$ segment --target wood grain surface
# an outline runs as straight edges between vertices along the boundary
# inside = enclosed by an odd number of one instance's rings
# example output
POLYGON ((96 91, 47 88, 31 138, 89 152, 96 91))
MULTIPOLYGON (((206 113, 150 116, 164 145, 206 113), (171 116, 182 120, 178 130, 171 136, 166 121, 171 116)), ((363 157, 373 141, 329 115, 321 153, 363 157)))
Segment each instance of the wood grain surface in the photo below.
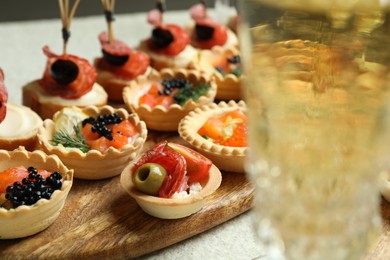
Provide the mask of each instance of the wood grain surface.
MULTIPOLYGON (((56 222, 47 229, 33 236, 21 239, 9 240, 0 240, 0 259, 103 259, 107 258, 124 259, 132 258, 146 254, 168 246, 200 233, 218 225, 246 211, 252 207, 253 189, 243 174, 223 172, 223 180, 219 190, 209 197, 204 208, 199 212, 186 218, 175 220, 163 220, 152 217, 144 213, 120 185, 119 176, 104 180, 95 181, 75 180, 63 210, 56 222)), ((174 133, 162 133, 150 132, 144 150, 163 140, 168 140, 180 143, 184 142, 174 133)))

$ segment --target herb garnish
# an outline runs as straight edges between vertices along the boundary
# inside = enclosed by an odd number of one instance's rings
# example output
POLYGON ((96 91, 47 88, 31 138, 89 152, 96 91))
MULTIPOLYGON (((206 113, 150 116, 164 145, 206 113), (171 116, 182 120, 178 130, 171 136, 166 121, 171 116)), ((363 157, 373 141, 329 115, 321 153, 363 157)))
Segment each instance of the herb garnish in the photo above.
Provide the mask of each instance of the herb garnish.
POLYGON ((73 137, 67 132, 63 130, 54 133, 53 138, 51 141, 54 145, 58 145, 61 144, 65 147, 76 148, 80 149, 81 151, 85 153, 89 151, 90 147, 85 143, 85 140, 81 133, 80 126, 76 125, 72 127, 75 133, 75 136, 73 137))
POLYGON ((191 84, 186 84, 185 87, 181 88, 173 97, 176 103, 182 106, 190 99, 196 101, 198 100, 200 96, 206 95, 210 88, 210 85, 206 84, 200 84, 196 86, 194 86, 191 84))

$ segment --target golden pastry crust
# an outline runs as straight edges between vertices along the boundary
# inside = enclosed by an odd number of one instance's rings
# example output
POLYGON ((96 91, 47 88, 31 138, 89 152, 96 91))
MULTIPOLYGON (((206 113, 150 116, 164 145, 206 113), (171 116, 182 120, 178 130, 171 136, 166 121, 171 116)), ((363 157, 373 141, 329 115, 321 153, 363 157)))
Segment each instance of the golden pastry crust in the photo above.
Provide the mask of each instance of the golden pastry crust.
POLYGON ((129 195, 135 199, 140 207, 148 214, 161 219, 176 219, 186 217, 199 211, 205 204, 206 198, 217 190, 221 183, 222 179, 221 173, 218 168, 214 165, 210 168, 208 181, 204 184, 199 192, 184 198, 170 199, 172 198, 162 198, 145 194, 136 189, 133 181, 131 169, 135 163, 131 163, 122 172, 120 180, 122 186, 129 194, 129 195))
MULTIPOLYGON (((38 79, 29 83, 22 88, 22 99, 23 105, 30 107, 34 111, 43 119, 48 119, 52 118, 55 113, 65 107, 71 106, 64 103, 62 103, 58 100, 61 98, 57 97, 56 99, 51 100, 47 98, 48 96, 39 86, 38 79)), ((80 107, 84 107, 93 105, 98 106, 102 106, 107 104, 108 97, 107 94, 101 86, 95 83, 95 84, 92 90, 96 97, 92 98, 88 101, 81 103, 77 104, 78 100, 74 100, 74 105, 80 107)), ((70 100, 66 100, 62 99, 66 102, 70 100)))
POLYGON ((36 133, 35 131, 35 135, 31 137, 23 137, 19 139, 15 140, 10 140, 0 139, 0 148, 8 151, 13 150, 21 146, 27 148, 25 149, 31 151, 36 149, 37 145, 37 140, 36 133))
POLYGON ((59 171, 63 176, 61 189, 54 192, 49 200, 45 199, 41 199, 33 205, 29 206, 24 205, 13 209, 0 208, 0 239, 11 239, 29 236, 37 233, 45 229, 55 221, 59 215, 62 209, 73 182, 73 170, 69 170, 59 159, 57 156, 51 155, 49 156, 41 151, 29 152, 22 148, 11 151, 0 150, 0 172, 12 167, 23 166, 27 167, 32 166, 39 169, 44 169, 50 171, 59 171))
POLYGON ((246 110, 246 105, 244 101, 237 102, 231 101, 227 103, 222 101, 218 104, 214 103, 200 107, 191 112, 181 120, 178 130, 180 136, 194 148, 212 161, 219 169, 231 172, 243 173, 245 172, 244 167, 245 159, 247 152, 247 147, 232 147, 219 145, 207 140, 197 133, 209 117, 222 115, 233 110, 240 109, 245 112, 246 110))
POLYGON ((120 174, 127 164, 137 157, 142 148, 147 136, 147 131, 145 123, 135 114, 129 114, 124 108, 115 109, 110 106, 104 106, 100 108, 94 106, 90 106, 79 110, 91 117, 95 117, 101 114, 111 114, 115 112, 121 117, 134 124, 139 134, 131 143, 127 144, 120 149, 116 149, 113 147, 109 147, 108 150, 103 153, 97 150, 92 149, 85 153, 78 149, 74 148, 69 149, 59 145, 52 145, 51 141, 55 130, 54 120, 59 113, 55 114, 53 120, 49 119, 45 120, 42 127, 38 130, 38 139, 41 147, 47 154, 55 154, 70 168, 74 169, 75 173, 75 178, 86 179, 103 179, 112 177, 120 174))
POLYGON ((130 86, 125 88, 123 94, 123 98, 125 103, 130 110, 138 114, 140 118, 144 121, 149 129, 161 131, 176 131, 179 123, 182 118, 197 107, 213 102, 216 92, 216 83, 206 75, 194 70, 189 70, 179 69, 175 70, 169 69, 165 69, 161 71, 152 73, 147 77, 140 77, 135 81, 130 84, 130 86), (209 83, 211 87, 206 96, 201 96, 196 102, 189 100, 183 107, 177 104, 173 104, 168 108, 161 106, 157 106, 153 108, 146 104, 138 105, 138 101, 141 95, 147 91, 152 82, 159 81, 169 78, 175 78, 173 77, 184 78, 196 84, 201 83, 209 83))
POLYGON ((9 133, 2 133, 2 131, 6 131, 4 128, 0 133, 0 149, 10 150, 14 150, 20 146, 24 146, 26 150, 32 151, 36 148, 37 144, 37 135, 38 129, 42 124, 42 119, 33 111, 29 108, 25 106, 19 105, 12 103, 8 103, 7 108, 8 112, 7 115, 13 117, 17 115, 18 111, 28 118, 7 118, 1 124, 16 124, 19 120, 28 121, 28 127, 25 131, 21 132, 20 136, 15 136, 15 132, 9 133), (15 111, 15 114, 12 112, 15 111))
POLYGON ((219 100, 223 100, 227 101, 232 100, 238 101, 243 99, 242 87, 242 76, 237 77, 237 76, 233 74, 229 74, 225 76, 220 75, 219 73, 214 73, 213 77, 218 87, 217 88, 217 92, 216 99, 219 100))

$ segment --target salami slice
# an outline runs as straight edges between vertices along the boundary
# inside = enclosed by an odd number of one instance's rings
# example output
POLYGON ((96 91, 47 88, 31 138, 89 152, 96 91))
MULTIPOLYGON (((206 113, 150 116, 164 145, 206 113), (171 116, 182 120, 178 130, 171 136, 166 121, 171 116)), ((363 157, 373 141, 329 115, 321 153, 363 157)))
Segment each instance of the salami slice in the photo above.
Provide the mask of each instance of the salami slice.
POLYGON ((6 104, 8 100, 8 93, 6 88, 4 84, 4 74, 2 69, 0 67, 0 124, 5 118, 7 110, 6 105, 6 104))
POLYGON ((142 52, 134 51, 128 59, 123 65, 119 66, 115 66, 111 64, 102 58, 98 60, 97 65, 99 69, 108 71, 112 73, 117 77, 121 79, 127 80, 131 80, 135 78, 140 75, 143 75, 147 70, 150 64, 150 60, 148 55, 142 52))
POLYGON ((48 58, 43 76, 39 83, 46 93, 55 96, 59 96, 65 99, 76 99, 82 96, 90 91, 96 81, 96 72, 93 66, 85 59, 72 55, 66 54, 62 55, 58 55, 51 52, 48 46, 43 46, 43 52, 48 58), (75 64, 78 68, 78 74, 76 78, 70 83, 66 84, 62 84, 55 80, 52 75, 51 72, 53 64, 58 60, 69 61, 75 64))
POLYGON ((198 20, 195 28, 197 29, 193 31, 191 36, 196 46, 201 49, 210 49, 214 46, 222 46, 226 43, 228 38, 227 29, 225 26, 216 22, 211 19, 198 20), (203 36, 209 34, 209 30, 213 33, 206 37, 203 36))
POLYGON ((131 54, 133 50, 127 44, 123 42, 118 40, 114 40, 114 42, 110 43, 108 34, 107 32, 103 32, 99 34, 99 40, 104 51, 112 55, 119 56, 127 56, 131 54))
POLYGON ((164 30, 169 30, 173 37, 173 40, 167 47, 163 48, 157 48, 153 42, 152 38, 150 38, 147 42, 149 49, 158 54, 161 54, 169 56, 175 56, 182 52, 190 42, 190 37, 186 31, 181 27, 177 25, 173 24, 166 24, 159 27, 164 30))

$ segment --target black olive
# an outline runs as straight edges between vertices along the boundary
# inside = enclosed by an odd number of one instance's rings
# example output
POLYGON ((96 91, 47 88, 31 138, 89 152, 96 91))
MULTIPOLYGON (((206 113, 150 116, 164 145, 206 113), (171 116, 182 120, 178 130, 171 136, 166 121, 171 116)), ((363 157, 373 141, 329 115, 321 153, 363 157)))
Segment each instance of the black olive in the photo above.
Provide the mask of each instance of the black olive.
POLYGON ((79 73, 79 69, 78 66, 72 61, 59 59, 53 63, 50 70, 50 73, 54 80, 60 84, 66 85, 74 81, 77 77, 79 73))
POLYGON ((240 56, 238 55, 236 55, 232 57, 227 59, 228 62, 234 64, 240 63, 240 56))
POLYGON ((212 38, 213 37, 214 29, 214 28, 209 26, 196 24, 195 29, 195 31, 197 39, 202 40, 208 40, 212 38))
POLYGON ((110 64, 114 66, 120 66, 124 64, 128 61, 129 57, 129 55, 114 55, 107 52, 103 49, 102 50, 103 56, 105 61, 106 61, 110 64))
POLYGON ((174 39, 172 33, 168 30, 163 29, 159 28, 155 28, 152 32, 152 40, 154 45, 158 48, 164 48, 166 47, 173 42, 174 39))

